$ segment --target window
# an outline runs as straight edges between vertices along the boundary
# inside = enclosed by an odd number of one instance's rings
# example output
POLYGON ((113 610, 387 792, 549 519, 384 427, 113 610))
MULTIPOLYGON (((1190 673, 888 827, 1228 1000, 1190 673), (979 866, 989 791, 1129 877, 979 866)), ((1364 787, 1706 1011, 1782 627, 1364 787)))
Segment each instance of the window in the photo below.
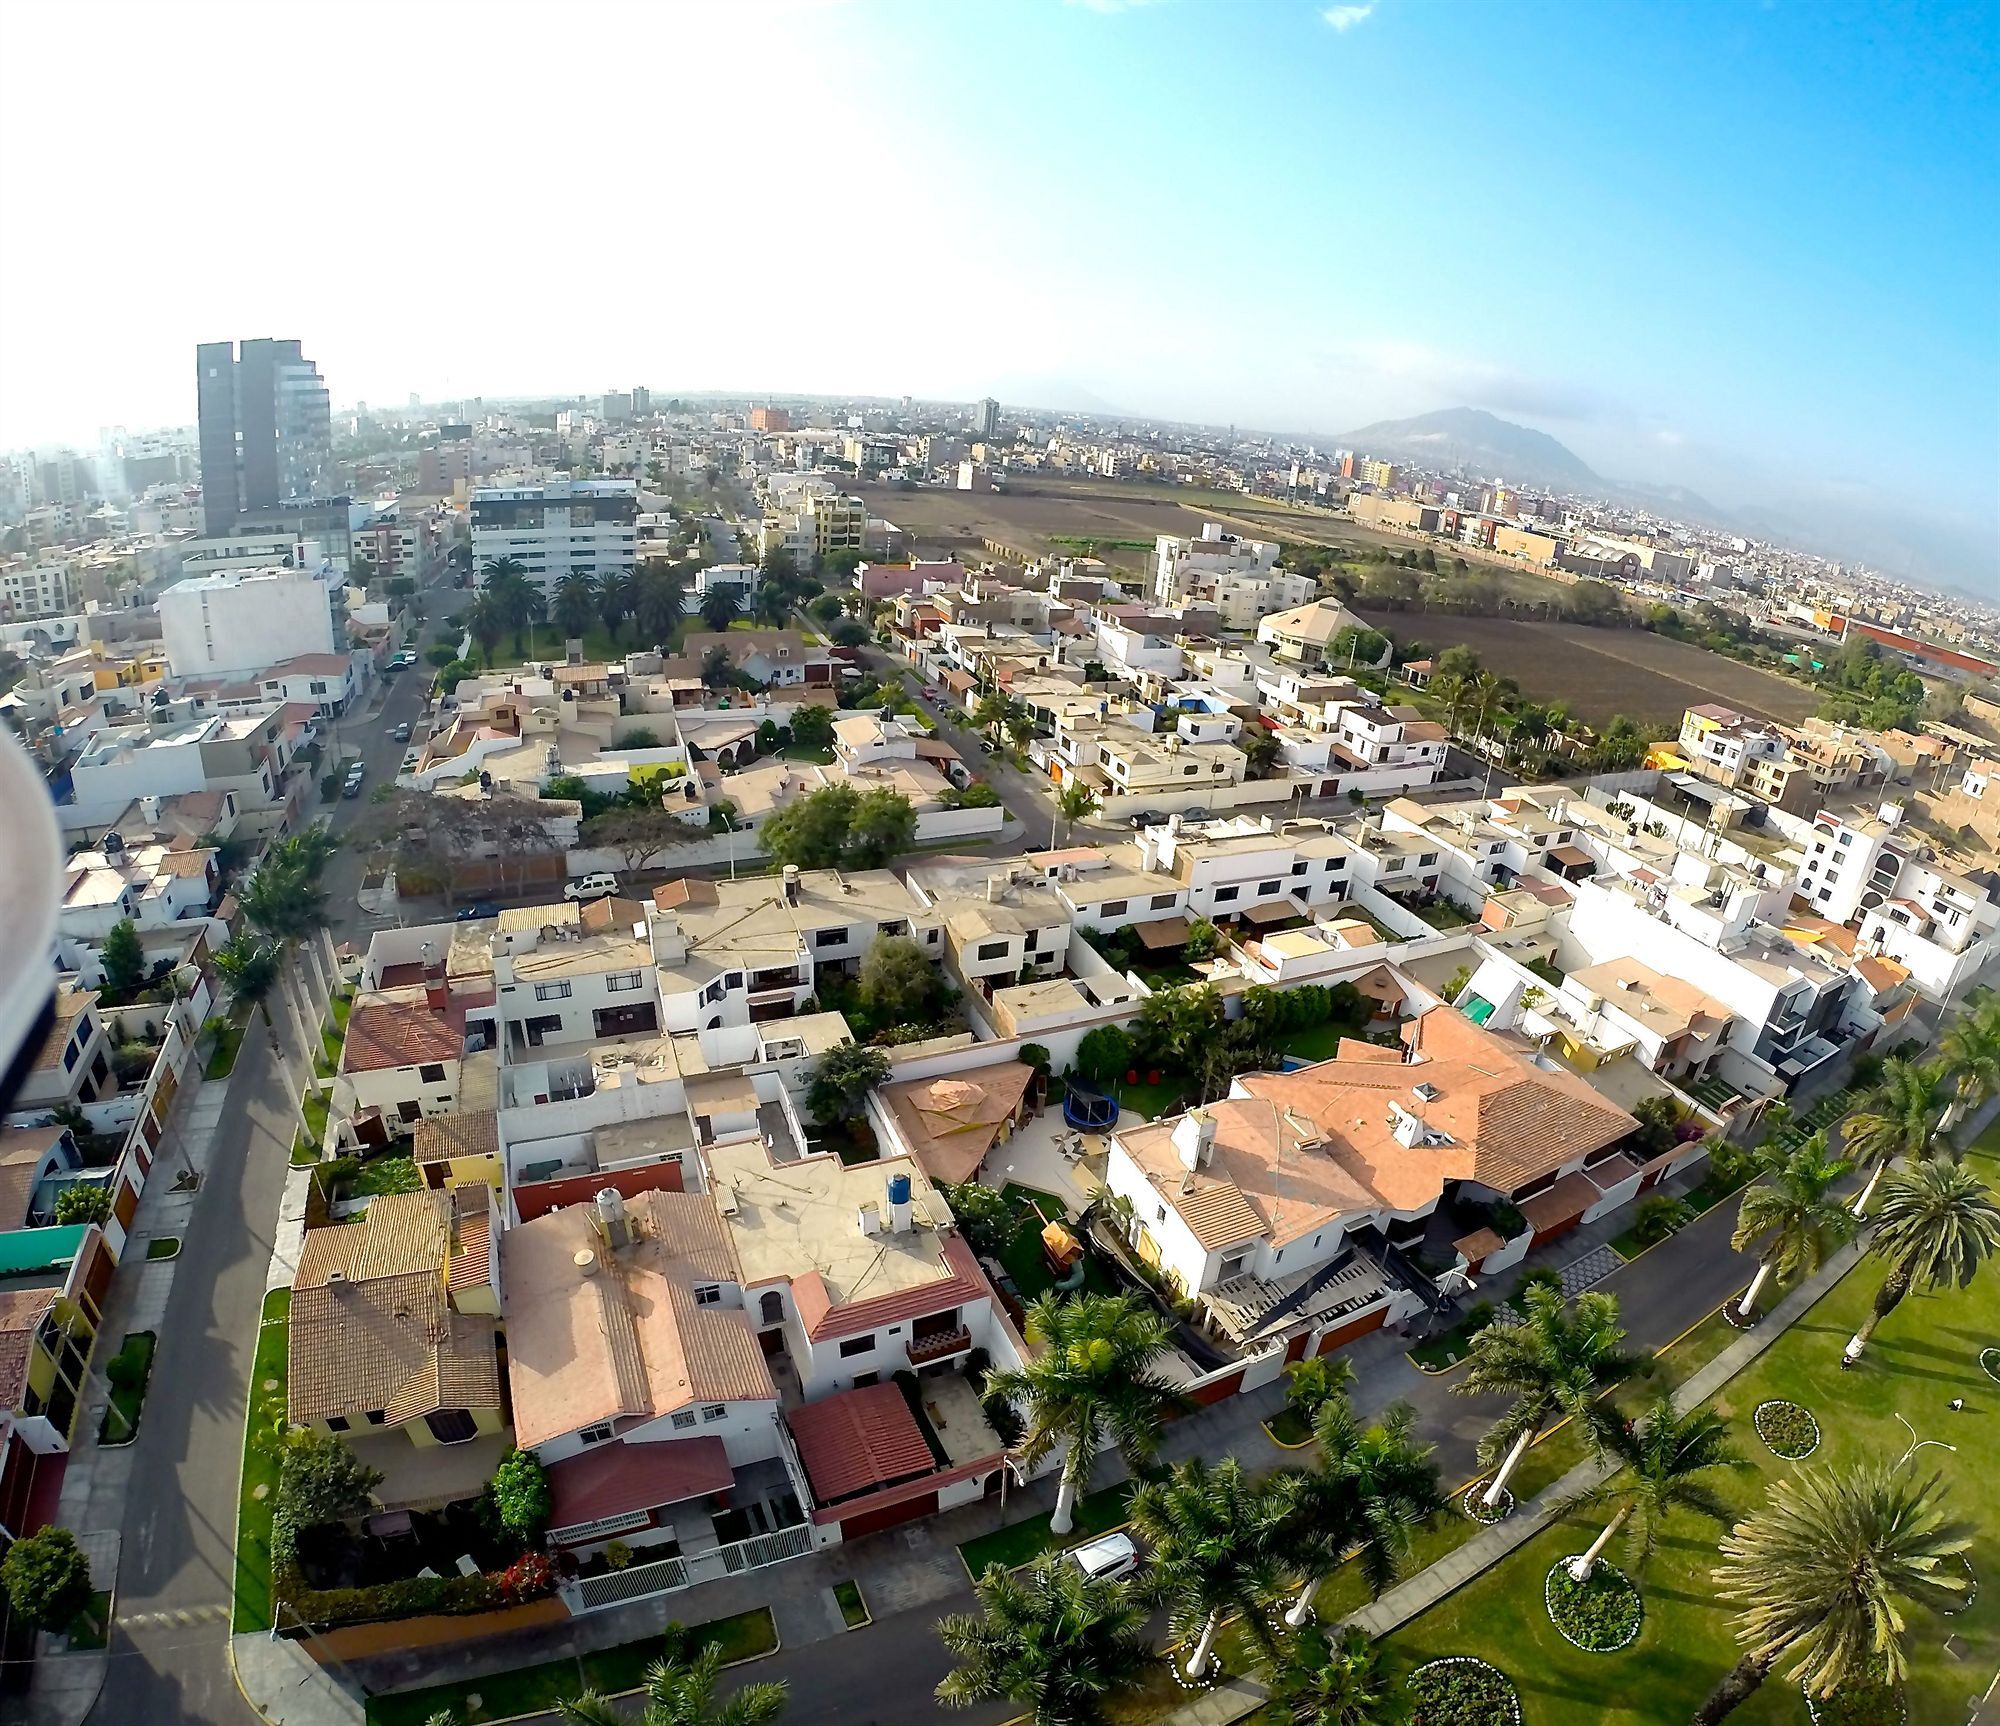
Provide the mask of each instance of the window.
POLYGON ((854 1358, 873 1353, 876 1346, 876 1340, 872 1332, 865 1335, 842 1340, 839 1344, 838 1351, 841 1358, 854 1358))
POLYGON ((1324 872, 1329 873, 1336 872, 1344 866, 1344 858, 1330 858, 1324 860, 1322 866, 1324 872))
POLYGON ((450 1409, 436 1411, 425 1416, 425 1423, 431 1434, 441 1444, 456 1444, 468 1442, 479 1436, 475 1417, 468 1410, 450 1409))
POLYGON ((1216 889, 1214 893, 1214 902, 1219 903, 1233 902, 1239 895, 1240 888, 1234 885, 1216 889))
POLYGON ((718 1422, 726 1418, 726 1406, 718 1405, 705 1405, 701 1410, 701 1418, 703 1422, 708 1423, 718 1422))
POLYGON ((346 1417, 338 1416, 332 1416, 327 1419, 328 1430, 335 1432, 344 1432, 350 1430, 351 1423, 346 1417))
POLYGON ((717 1285, 697 1285, 694 1292, 697 1305, 704 1306, 718 1304, 721 1298, 721 1291, 717 1285))
POLYGON ((1003 941, 982 943, 976 950, 976 957, 981 960, 1003 959, 1009 951, 1009 942, 1003 941))
POLYGON ((814 943, 817 948, 829 948, 847 944, 847 931, 842 928, 820 930, 815 932, 814 943))
POLYGON ((1268 881, 1260 884, 1258 888, 1258 896, 1268 896, 1278 893, 1282 885, 1281 881, 1268 881))
POLYGON ((684 1410, 673 1413, 671 1417, 671 1425, 674 1429, 681 1430, 692 1428, 696 1423, 696 1416, 692 1411, 684 1410))
POLYGON ((368 1425, 381 1425, 385 1423, 386 1417, 385 1411, 369 1411, 363 1416, 368 1425))
POLYGON ((636 971, 608 975, 605 980, 606 992, 627 992, 639 990, 642 985, 642 973, 636 971))
POLYGON ((1432 867, 1438 862, 1438 853, 1434 852, 1420 854, 1419 867, 1432 867))
POLYGON ((572 985, 567 981, 535 985, 535 999, 542 1001, 570 998, 572 985))
POLYGON ((1295 877, 1306 875, 1309 865, 1304 861, 1298 861, 1293 864, 1290 871, 1291 875, 1295 877))
POLYGON ((80 1052, 78 1044, 74 1040, 65 1047, 62 1059, 63 1068, 67 1071, 73 1069, 80 1052))
POLYGON ((768 1326, 777 1325, 783 1322, 784 1312, 782 1295, 774 1290, 764 1292, 760 1298, 761 1324, 768 1326))
POLYGON ((1129 902, 1125 900, 1105 901, 1099 909, 1099 914, 1106 916, 1121 916, 1126 913, 1129 902))
POLYGON ((880 1382, 879 1371, 867 1371, 855 1375, 853 1382, 853 1388, 858 1389, 872 1386, 880 1382))
POLYGON ((1154 896, 1151 900, 1151 908, 1157 910, 1171 909, 1175 904, 1177 896, 1172 894, 1154 896))
POLYGON ((444 1065, 435 1063, 430 1063, 419 1066, 419 1077, 422 1082, 432 1084, 444 1082, 446 1076, 444 1065))

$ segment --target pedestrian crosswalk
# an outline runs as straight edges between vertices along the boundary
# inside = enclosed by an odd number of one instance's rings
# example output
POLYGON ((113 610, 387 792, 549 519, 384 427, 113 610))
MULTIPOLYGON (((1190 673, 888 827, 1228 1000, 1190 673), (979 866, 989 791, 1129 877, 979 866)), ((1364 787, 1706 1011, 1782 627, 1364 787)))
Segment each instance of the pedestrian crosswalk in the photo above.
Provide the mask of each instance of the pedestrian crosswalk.
POLYGON ((231 1611, 226 1603, 189 1608, 120 1615, 114 1620, 118 1627, 131 1630, 172 1626, 185 1628, 201 1624, 227 1621, 231 1611))

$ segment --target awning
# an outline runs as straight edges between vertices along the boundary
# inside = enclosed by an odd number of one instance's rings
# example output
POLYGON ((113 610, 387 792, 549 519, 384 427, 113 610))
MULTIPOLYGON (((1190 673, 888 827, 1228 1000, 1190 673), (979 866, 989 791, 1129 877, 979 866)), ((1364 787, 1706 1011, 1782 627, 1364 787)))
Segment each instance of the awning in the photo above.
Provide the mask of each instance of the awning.
POLYGON ((1478 996, 1470 996, 1460 1006, 1460 1011, 1474 1024, 1485 1025, 1495 1012, 1495 1004, 1478 996))
POLYGON ((1178 947, 1184 944, 1191 932, 1188 919, 1180 915, 1153 922, 1146 922, 1133 925, 1144 947, 1151 950, 1157 950, 1178 947))
POLYGON ((1518 1201, 1517 1207, 1532 1229, 1538 1234, 1575 1220, 1602 1196, 1599 1188, 1583 1173, 1575 1172, 1560 1178, 1552 1188, 1531 1198, 1518 1201))
POLYGON ((1304 909, 1288 896, 1260 902, 1244 908, 1241 914, 1245 921, 1260 926, 1268 925, 1306 915, 1304 909))
POLYGON ((551 1495, 551 1526, 560 1529, 660 1507, 729 1490, 734 1476, 722 1440, 709 1434, 696 1437, 655 1442, 616 1443, 549 1465, 546 1472, 551 1495))
POLYGON ((1579 847, 1565 844, 1554 847, 1548 854, 1551 859, 1565 868, 1595 867, 1595 860, 1590 854, 1579 847))

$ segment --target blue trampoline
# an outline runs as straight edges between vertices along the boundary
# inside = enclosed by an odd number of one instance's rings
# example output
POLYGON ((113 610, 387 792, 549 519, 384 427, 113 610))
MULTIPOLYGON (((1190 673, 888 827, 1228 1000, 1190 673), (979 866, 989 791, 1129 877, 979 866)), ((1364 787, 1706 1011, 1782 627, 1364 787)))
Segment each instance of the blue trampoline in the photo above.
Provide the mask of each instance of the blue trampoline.
POLYGON ((1112 1126, 1117 1119, 1119 1107, 1115 1099, 1070 1079, 1063 1099, 1063 1114, 1068 1125, 1080 1131, 1098 1131, 1112 1126))

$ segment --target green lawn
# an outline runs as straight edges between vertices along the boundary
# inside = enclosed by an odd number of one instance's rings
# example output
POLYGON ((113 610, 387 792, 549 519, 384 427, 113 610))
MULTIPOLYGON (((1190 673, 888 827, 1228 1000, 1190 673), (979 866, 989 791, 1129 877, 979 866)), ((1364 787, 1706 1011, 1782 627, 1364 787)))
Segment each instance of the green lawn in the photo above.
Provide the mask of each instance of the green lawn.
POLYGON ((1128 1480, 1080 1497, 1074 1508, 1074 1528, 1068 1536, 1057 1536, 1049 1529, 1050 1513, 1044 1513, 1006 1526, 961 1544, 958 1551, 970 1574, 976 1578, 994 1563, 1010 1568, 1027 1563, 1044 1552, 1069 1546, 1123 1525, 1127 1521, 1129 1499, 1136 1483, 1128 1480))
POLYGON ((288 1322, 291 1290, 279 1288, 266 1294, 248 1390, 239 1500, 234 1589, 233 1629, 238 1633, 269 1630, 272 1621, 270 1533, 280 1461, 273 1449, 260 1441, 271 1428, 273 1404, 282 1407, 288 1373, 288 1322))
MULTIPOLYGON (((1068 1213, 1062 1200, 1051 1194, 1010 1182, 1001 1191, 1019 1209, 1018 1223, 999 1255, 1024 1302, 1031 1301, 1054 1284, 1041 1250, 1041 1231, 1047 1222, 1066 1219, 1068 1213)), ((1105 1296, 1117 1292, 1117 1287, 1100 1268, 1095 1259, 1087 1256, 1084 1291, 1105 1296)))
POLYGON ((1292 1033, 1281 1046, 1285 1055, 1305 1061, 1316 1062, 1334 1058, 1342 1038, 1361 1036, 1361 1029, 1340 1021, 1330 1021, 1321 1025, 1311 1026, 1292 1033))
POLYGON ((1180 1109, 1191 1093, 1186 1083, 1179 1078, 1164 1076, 1161 1082, 1128 1084, 1120 1081, 1111 1088, 1122 1108, 1132 1110, 1149 1119, 1155 1119, 1180 1109))
POLYGON ((146 1256, 148 1260, 164 1260, 176 1257, 181 1249, 181 1241, 179 1237, 171 1236, 155 1237, 148 1243, 146 1256))
POLYGON ((833 1592, 844 1622, 848 1629, 858 1629, 872 1620, 858 1584, 851 1580, 843 1580, 834 1585, 833 1592))
MULTIPOLYGON (((576 1658, 567 1658, 474 1679, 368 1698, 365 1716, 367 1726, 421 1726, 439 1712, 448 1710, 456 1726, 476 1726, 524 1714, 544 1712, 590 1688, 606 1695, 629 1691, 641 1685, 646 1668, 666 1651, 663 1637, 648 1637, 576 1658)), ((758 1607, 740 1614, 693 1627, 689 1636, 721 1645, 726 1665, 773 1653, 779 1644, 774 1620, 768 1607, 758 1607)))
POLYGON ((423 1183, 412 1157, 377 1157, 363 1164, 344 1197, 369 1197, 420 1191, 423 1183))
MULTIPOLYGON (((1945 1476, 1956 1509, 1978 1526, 1972 1564, 1986 1584, 1969 1610, 1947 1621, 1921 1609, 1910 1617, 1911 1722, 1962 1721, 2000 1659, 2000 1541, 1984 1513, 1985 1495, 2000 1466, 2000 1393, 1976 1365, 1979 1349, 2000 1334, 2000 1277, 1989 1271, 1965 1293, 1911 1298, 1885 1321, 1862 1368, 1843 1374, 1837 1365, 1842 1346, 1866 1310, 1880 1281, 1880 1266, 1864 1261, 1717 1399, 1751 1468, 1719 1487, 1738 1512, 1755 1507, 1778 1475, 1797 1466, 1773 1457, 1750 1430, 1749 1416, 1759 1402, 1776 1396, 1796 1401, 1815 1411, 1827 1437, 1810 1467, 1900 1456, 1910 1441, 1899 1413, 1924 1437, 1948 1440, 1957 1451, 1927 1449, 1916 1465, 1945 1476), (1961 1645, 1958 1660, 1943 1652, 1947 1637, 1961 1645), (1966 1412, 1948 1410, 1953 1397, 1965 1399, 1966 1412)), ((1716 1561, 1717 1532, 1690 1517, 1674 1521, 1642 1584, 1647 1606, 1646 1626, 1630 1651, 1609 1657, 1579 1653, 1557 1636, 1542 1605, 1541 1581, 1556 1559, 1581 1549, 1595 1527, 1590 1517, 1561 1520, 1504 1562, 1390 1638, 1386 1647, 1398 1670, 1445 1654, 1474 1653, 1505 1669, 1520 1689, 1525 1717, 1539 1726, 1675 1726, 1687 1719, 1737 1654, 1727 1610, 1714 1600, 1709 1572, 1716 1561)), ((1733 1717, 1754 1726, 1805 1721, 1798 1689, 1778 1676, 1733 1717)), ((1968 1157, 1990 1183, 2000 1176, 2000 1134, 1989 1133, 1968 1157)))
POLYGON ((217 1080, 227 1077, 233 1069, 244 1034, 244 1022, 240 1016, 232 1015, 219 1026, 203 1069, 204 1079, 217 1080))
POLYGON ((99 1444, 117 1445, 131 1442, 136 1436, 156 1345, 155 1333, 148 1331, 128 1334, 116 1356, 106 1363, 107 1374, 129 1371, 137 1376, 122 1385, 113 1377, 110 1398, 100 1423, 99 1444))
POLYGON ((781 758, 788 761, 823 765, 833 763, 836 754, 831 746, 814 746, 795 742, 778 752, 781 758))
POLYGON ((330 1106, 328 1093, 307 1094, 303 1100, 302 1111, 307 1139, 316 1151, 324 1141, 330 1106))

